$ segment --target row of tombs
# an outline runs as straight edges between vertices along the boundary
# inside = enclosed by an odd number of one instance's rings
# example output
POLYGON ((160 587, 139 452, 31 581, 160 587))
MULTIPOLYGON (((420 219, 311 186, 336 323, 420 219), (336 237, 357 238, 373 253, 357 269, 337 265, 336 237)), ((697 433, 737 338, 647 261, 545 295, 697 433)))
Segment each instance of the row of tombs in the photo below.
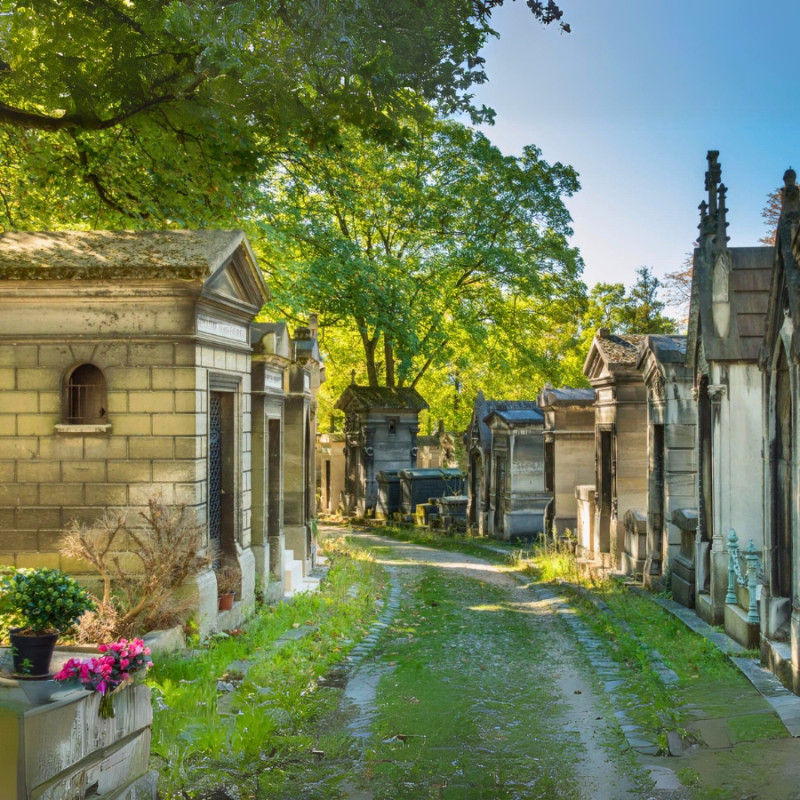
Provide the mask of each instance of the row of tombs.
POLYGON ((321 435, 322 510, 391 518, 395 513, 427 520, 430 499, 436 499, 446 528, 448 519, 500 540, 529 539, 544 531, 573 532, 579 561, 591 570, 620 572, 656 590, 671 589, 672 597, 749 648, 760 648, 763 660, 793 692, 800 692, 800 576, 795 538, 800 530, 799 413, 800 385, 800 195, 793 170, 786 173, 775 246, 728 247, 726 198, 717 151, 710 151, 706 176, 708 199, 701 203, 700 236, 694 254, 689 326, 686 336, 621 334, 598 330, 583 367, 592 389, 556 389, 547 384, 534 401, 494 401, 478 395, 466 435, 464 468, 440 455, 448 445, 440 428, 429 447, 441 443, 439 462, 423 465, 417 419, 424 402, 413 390, 369 390, 351 385, 338 402, 346 417, 344 433, 321 435))
MULTIPOLYGON (((748 646, 760 646, 766 662, 796 691, 800 688, 800 599, 795 532, 800 530, 797 413, 800 312, 800 196, 793 171, 786 174, 775 247, 728 247, 726 196, 715 151, 710 153, 694 269, 688 336, 622 335, 598 331, 584 365, 591 389, 542 389, 535 401, 492 401, 479 394, 465 439, 465 465, 456 464, 454 442, 441 428, 431 436, 419 436, 418 417, 427 404, 414 389, 348 386, 336 405, 345 417, 344 432, 317 436, 316 394, 325 375, 313 321, 290 335, 285 324, 254 322, 269 294, 247 239, 237 231, 6 233, 0 239, 0 560, 18 566, 59 566, 74 574, 88 569, 61 556, 60 532, 71 519, 91 522, 106 510, 125 509, 134 520, 152 496, 192 508, 219 563, 236 567, 241 607, 252 607, 257 583, 278 595, 308 581, 316 558, 313 529, 318 481, 322 510, 364 515, 433 514, 429 498, 447 498, 437 509, 444 524, 462 522, 499 539, 529 538, 550 526, 574 531, 580 559, 592 567, 635 575, 654 588, 669 584, 674 597, 748 646)), ((208 568, 193 588, 201 634, 218 627, 216 569, 208 568)))

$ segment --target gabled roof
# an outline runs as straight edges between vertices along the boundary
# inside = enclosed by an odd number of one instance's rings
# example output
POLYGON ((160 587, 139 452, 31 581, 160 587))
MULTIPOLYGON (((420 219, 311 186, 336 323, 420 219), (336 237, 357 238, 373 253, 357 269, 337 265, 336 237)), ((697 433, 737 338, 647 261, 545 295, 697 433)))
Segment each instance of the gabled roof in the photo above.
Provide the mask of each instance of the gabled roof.
POLYGON ((615 374, 635 373, 639 349, 646 336, 642 334, 614 334, 605 329, 600 329, 595 336, 586 359, 583 370, 589 381, 596 380, 604 376, 615 374))
POLYGON ((483 392, 479 391, 474 404, 472 417, 467 434, 469 436, 476 428, 481 448, 486 452, 491 448, 491 431, 486 421, 491 414, 498 412, 525 412, 530 411, 541 412, 536 402, 525 400, 520 401, 510 400, 486 400, 483 392))
POLYGON ((53 281, 73 280, 122 282, 126 281, 185 280, 205 283, 204 291, 229 298, 232 302, 260 308, 270 296, 245 232, 238 230, 165 230, 161 231, 101 231, 13 232, 0 234, 0 280, 53 281))
POLYGON ((784 186, 781 192, 782 208, 777 228, 773 276, 770 293, 763 344, 760 359, 761 368, 769 370, 772 366, 775 346, 787 314, 791 317, 792 327, 790 358, 800 356, 800 190, 796 182, 796 173, 790 168, 784 175, 784 186))
POLYGON ((593 405, 595 398, 595 390, 591 388, 573 388, 569 387, 555 388, 548 384, 542 389, 537 398, 537 403, 541 409, 547 409, 553 407, 588 407, 593 405))
POLYGON ((694 252, 692 288, 686 358, 687 367, 694 371, 700 350, 706 361, 754 362, 758 358, 766 324, 766 315, 772 278, 774 253, 772 247, 727 247, 726 189, 720 182, 721 170, 717 161, 718 151, 708 151, 709 168, 705 175, 709 199, 701 204, 700 241, 694 252))
POLYGON ((674 363, 683 364, 685 360, 687 341, 687 337, 683 335, 649 334, 644 339, 640 347, 637 360, 637 366, 640 370, 649 353, 660 363, 674 363))
POLYGON ((415 389, 410 387, 369 387, 351 384, 345 389, 334 408, 345 411, 351 410, 386 409, 421 411, 429 407, 427 403, 415 389))

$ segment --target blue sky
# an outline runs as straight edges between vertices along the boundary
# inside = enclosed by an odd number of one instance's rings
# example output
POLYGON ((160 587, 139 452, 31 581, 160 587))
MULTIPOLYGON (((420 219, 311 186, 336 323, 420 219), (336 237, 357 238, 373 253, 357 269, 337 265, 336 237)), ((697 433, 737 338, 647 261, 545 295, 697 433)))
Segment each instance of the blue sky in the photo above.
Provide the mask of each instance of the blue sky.
POLYGON ((707 149, 719 149, 723 181, 728 188, 730 245, 753 246, 767 232, 761 214, 768 193, 782 184, 782 175, 790 164, 800 171, 800 60, 796 43, 800 27, 800 3, 776 0, 758 4, 741 0, 560 0, 572 32, 568 35, 535 23, 523 0, 507 1, 493 16, 493 27, 501 34, 484 51, 489 82, 475 90, 476 100, 497 110, 496 124, 483 130, 505 153, 518 153, 524 144, 536 144, 547 161, 569 163, 579 171, 582 189, 568 204, 574 220, 575 239, 586 263, 584 278, 589 286, 599 281, 634 282, 637 267, 651 266, 658 275, 680 268, 697 235, 698 203, 703 199, 707 149))

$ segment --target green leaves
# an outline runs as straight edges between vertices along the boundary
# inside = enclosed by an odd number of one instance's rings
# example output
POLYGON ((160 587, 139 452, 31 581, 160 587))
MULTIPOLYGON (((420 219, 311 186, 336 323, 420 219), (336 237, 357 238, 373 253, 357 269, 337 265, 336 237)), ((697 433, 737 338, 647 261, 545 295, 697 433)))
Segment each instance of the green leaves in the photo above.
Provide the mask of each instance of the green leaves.
POLYGON ((341 391, 352 367, 359 381, 377 385, 411 384, 434 371, 445 384, 454 385, 445 373, 489 370, 495 377, 508 376, 527 359, 542 374, 549 359, 537 338, 554 327, 553 304, 581 299, 585 290, 579 278, 583 263, 568 242, 570 218, 561 198, 578 190, 577 176, 572 168, 544 163, 537 148, 527 147, 520 158, 504 155, 482 135, 453 121, 409 124, 406 148, 377 145, 350 131, 337 146, 312 150, 295 144, 267 189, 262 212, 273 233, 261 243, 260 261, 266 268, 277 308, 270 313, 298 317, 308 308, 321 313, 323 345, 332 358, 330 373, 341 378, 332 391, 341 391))
POLYGON ((489 8, 478 11, 471 0, 298 0, 288 3, 277 0, 170 0, 26 0, 5 0, 0 18, 0 151, 14 155, 0 165, 0 225, 7 228, 162 226, 178 221, 188 225, 231 224, 276 156, 276 147, 293 137, 314 147, 337 143, 340 133, 351 125, 382 143, 403 142, 408 121, 430 117, 429 102, 442 112, 468 112, 478 119, 486 114, 472 107, 467 88, 485 77, 478 52, 489 34, 489 8), (34 186, 32 199, 24 195, 29 177, 34 186))
POLYGON ((95 605, 88 593, 76 580, 56 569, 41 568, 33 570, 17 570, 3 580, 3 610, 12 614, 16 622, 21 626, 37 632, 41 632, 53 629, 63 631, 75 624, 85 611, 94 609, 95 605))

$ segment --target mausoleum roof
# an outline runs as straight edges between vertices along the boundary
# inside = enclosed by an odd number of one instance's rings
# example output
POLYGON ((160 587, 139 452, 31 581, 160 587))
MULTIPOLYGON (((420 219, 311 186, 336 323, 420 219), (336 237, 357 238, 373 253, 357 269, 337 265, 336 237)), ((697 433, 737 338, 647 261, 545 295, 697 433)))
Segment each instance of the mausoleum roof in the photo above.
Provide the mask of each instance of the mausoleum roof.
POLYGON ((537 402, 540 408, 545 408, 557 406, 565 407, 574 406, 590 406, 594 403, 595 397, 595 391, 591 388, 575 388, 567 387, 555 388, 547 384, 542 390, 537 398, 537 402))
POLYGON ((414 388, 408 387, 370 387, 351 384, 345 389, 334 407, 341 410, 347 410, 352 406, 359 410, 363 409, 380 408, 419 411, 429 408, 428 404, 414 388))
POLYGON ((510 410, 497 409, 491 413, 485 418, 487 421, 493 417, 497 417, 508 424, 515 425, 536 424, 544 421, 544 416, 538 406, 536 408, 524 409, 508 409, 510 410))
POLYGON ((256 261, 243 230, 163 230, 159 231, 71 231, 49 232, 9 232, 0 234, 0 280, 68 280, 185 279, 204 280, 214 274, 242 245, 255 265, 256 261))

